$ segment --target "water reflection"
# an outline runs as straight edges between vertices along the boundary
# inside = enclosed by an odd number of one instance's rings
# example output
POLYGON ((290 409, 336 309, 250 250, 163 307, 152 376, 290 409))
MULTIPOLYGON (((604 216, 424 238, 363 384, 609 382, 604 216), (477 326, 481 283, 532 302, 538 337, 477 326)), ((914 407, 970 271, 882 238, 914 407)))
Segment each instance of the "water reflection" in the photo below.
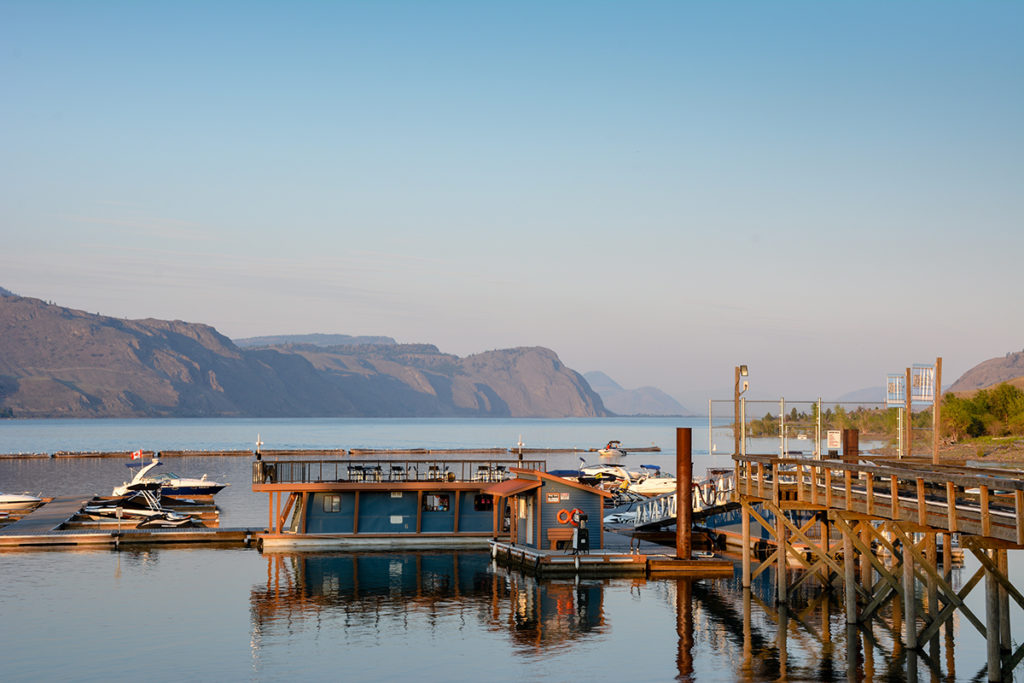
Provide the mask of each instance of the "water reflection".
MULTIPOLYGON (((522 661, 550 661, 568 652, 602 650, 624 637, 674 645, 672 656, 664 648, 630 665, 640 679, 787 681, 956 681, 958 671, 970 681, 984 668, 983 652, 953 648, 956 619, 921 648, 907 651, 901 640, 903 617, 898 599, 868 624, 846 626, 841 591, 801 591, 786 605, 775 604, 772 591, 774 579, 766 572, 746 591, 736 579, 674 579, 540 580, 494 566, 485 552, 412 552, 403 554, 266 554, 261 558, 266 564, 266 580, 250 591, 254 651, 270 640, 292 641, 303 631, 337 627, 347 645, 357 646, 397 637, 413 638, 425 628, 430 647, 456 638, 483 652, 491 652, 495 636, 510 646, 501 654, 522 661)), ((486 662, 491 655, 480 654, 477 661, 486 662)))
POLYGON ((291 631, 304 621, 341 618, 347 627, 371 625, 389 632, 406 630, 410 614, 425 615, 432 629, 444 618, 457 614, 460 619, 472 619, 483 629, 508 631, 514 643, 530 648, 543 648, 564 643, 600 630, 604 623, 602 581, 539 582, 533 578, 494 567, 487 552, 408 553, 402 554, 344 554, 314 555, 264 554, 267 567, 267 583, 252 590, 251 602, 255 630, 262 633, 281 628, 291 631))

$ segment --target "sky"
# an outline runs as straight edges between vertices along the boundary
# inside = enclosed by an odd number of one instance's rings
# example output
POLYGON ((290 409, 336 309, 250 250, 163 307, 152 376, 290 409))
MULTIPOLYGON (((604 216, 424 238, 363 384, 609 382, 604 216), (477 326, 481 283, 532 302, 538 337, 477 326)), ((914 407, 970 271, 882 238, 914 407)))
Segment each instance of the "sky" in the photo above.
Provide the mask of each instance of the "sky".
POLYGON ((231 338, 311 332, 385 336, 463 356, 493 349, 544 345, 579 373, 600 369, 626 388, 657 386, 695 410, 732 395, 735 365, 749 365, 750 399, 811 400, 884 384, 885 375, 942 357, 944 385, 984 360, 1024 349, 1021 260, 1024 245, 1024 2, 504 2, 259 2, 0 1, 0 285, 19 294, 114 317, 178 319, 209 324, 231 338))

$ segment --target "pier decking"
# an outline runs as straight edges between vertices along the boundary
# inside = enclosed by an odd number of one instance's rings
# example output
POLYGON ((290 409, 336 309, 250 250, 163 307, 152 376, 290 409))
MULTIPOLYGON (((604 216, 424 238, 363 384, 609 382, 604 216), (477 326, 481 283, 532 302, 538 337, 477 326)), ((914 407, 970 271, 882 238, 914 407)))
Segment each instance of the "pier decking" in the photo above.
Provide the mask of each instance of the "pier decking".
POLYGON ((762 455, 734 455, 735 500, 741 505, 743 580, 744 587, 769 567, 775 567, 777 603, 787 604, 801 587, 817 583, 827 590, 838 584, 844 587, 847 623, 852 625, 871 620, 881 607, 897 600, 902 605, 905 645, 914 650, 935 637, 944 623, 958 613, 975 627, 987 641, 989 681, 1007 680, 1024 657, 1024 646, 1015 647, 1010 635, 1010 598, 1024 608, 1024 597, 1008 578, 1008 550, 1024 548, 1024 471, 941 465, 927 459, 876 457, 853 453, 841 459, 782 458, 762 455), (953 534, 959 535, 960 545, 978 560, 980 567, 959 591, 953 588, 951 579, 953 534), (760 525, 772 538, 775 550, 752 572, 752 524, 760 525), (980 582, 985 584, 985 617, 974 615, 964 599, 980 582), (938 539, 941 535, 942 560, 940 564, 938 539), (919 598, 916 584, 924 586, 919 598))

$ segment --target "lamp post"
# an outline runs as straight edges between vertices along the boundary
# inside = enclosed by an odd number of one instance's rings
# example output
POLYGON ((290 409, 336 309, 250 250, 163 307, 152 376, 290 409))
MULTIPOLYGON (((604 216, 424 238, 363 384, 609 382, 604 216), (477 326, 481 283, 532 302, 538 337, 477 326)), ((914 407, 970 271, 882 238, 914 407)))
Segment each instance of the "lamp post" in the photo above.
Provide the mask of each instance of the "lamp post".
POLYGON ((743 387, 740 386, 741 378, 748 376, 748 369, 746 365, 739 365, 735 367, 734 400, 734 455, 740 454, 740 430, 745 427, 740 422, 740 396, 748 389, 748 382, 743 380, 743 387))

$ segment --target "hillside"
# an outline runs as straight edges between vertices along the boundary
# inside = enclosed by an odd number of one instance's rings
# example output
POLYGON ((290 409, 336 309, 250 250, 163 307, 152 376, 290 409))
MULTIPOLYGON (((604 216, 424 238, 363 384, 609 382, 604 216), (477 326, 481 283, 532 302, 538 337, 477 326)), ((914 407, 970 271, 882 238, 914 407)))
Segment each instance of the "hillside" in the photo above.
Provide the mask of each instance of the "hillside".
POLYGON ((553 350, 538 348, 500 350, 462 358, 442 353, 431 345, 359 344, 336 346, 282 345, 243 349, 208 325, 151 319, 127 320, 77 311, 30 298, 0 295, 0 413, 21 417, 245 416, 425 416, 584 417, 608 415, 600 399, 577 373, 561 364, 553 350))
POLYGON ((315 334, 279 335, 234 339, 232 343, 241 348, 248 348, 274 346, 289 344, 309 344, 322 347, 352 345, 376 344, 381 345, 394 345, 398 343, 392 338, 381 336, 354 336, 338 334, 315 334))
POLYGON ((599 394, 605 406, 611 411, 619 415, 633 416, 637 415, 652 416, 674 416, 691 414, 685 407, 669 395, 654 387, 642 387, 630 390, 622 387, 603 372, 591 371, 583 375, 593 390, 599 394))
POLYGON ((1004 357, 989 359, 975 366, 966 372, 951 385, 947 390, 957 393, 974 391, 979 389, 997 385, 1003 382, 1011 382, 1016 379, 1024 377, 1024 351, 1007 353, 1004 357))

